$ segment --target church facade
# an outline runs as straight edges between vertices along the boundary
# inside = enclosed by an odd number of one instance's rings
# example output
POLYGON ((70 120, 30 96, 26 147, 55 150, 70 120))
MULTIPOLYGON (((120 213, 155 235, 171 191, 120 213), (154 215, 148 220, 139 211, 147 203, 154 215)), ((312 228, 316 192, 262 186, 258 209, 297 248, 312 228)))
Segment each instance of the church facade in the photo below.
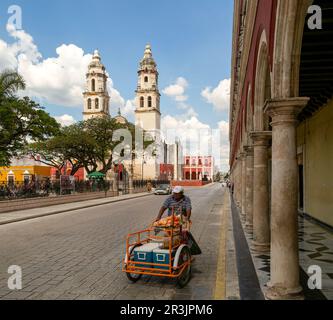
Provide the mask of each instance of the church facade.
MULTIPOLYGON (((159 75, 156 63, 152 54, 151 46, 147 45, 145 49, 143 58, 140 62, 138 72, 138 82, 136 91, 135 106, 135 124, 138 132, 142 132, 142 139, 147 140, 154 140, 154 143, 144 151, 138 152, 134 161, 125 161, 124 164, 127 170, 131 170, 134 179, 141 180, 158 180, 165 173, 162 168, 167 164, 166 159, 172 160, 172 164, 174 169, 169 178, 176 179, 180 177, 181 149, 181 145, 177 143, 170 145, 166 144, 163 140, 160 133, 161 127, 160 94, 158 86, 158 79, 159 75), (170 152, 172 156, 167 155, 170 152)), ((83 121, 93 118, 107 116, 111 115, 109 110, 110 98, 107 87, 107 83, 108 77, 105 66, 101 63, 101 57, 97 49, 94 53, 86 75, 86 88, 83 94, 84 101, 83 114, 83 121)), ((118 114, 115 119, 121 123, 128 121, 121 114, 120 108, 118 114)))

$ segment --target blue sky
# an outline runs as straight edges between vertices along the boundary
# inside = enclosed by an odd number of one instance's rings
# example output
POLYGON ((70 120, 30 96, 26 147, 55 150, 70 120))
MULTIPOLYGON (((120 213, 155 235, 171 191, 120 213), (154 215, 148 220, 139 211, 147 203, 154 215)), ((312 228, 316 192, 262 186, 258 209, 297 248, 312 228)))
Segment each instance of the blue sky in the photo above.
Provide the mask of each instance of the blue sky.
MULTIPOLYGON (((228 113, 225 106, 221 106, 221 101, 216 101, 217 90, 213 96, 213 90, 218 88, 221 81, 230 77, 233 7, 233 0, 148 0, 144 1, 128 0, 107 0, 81 1, 58 0, 53 2, 40 0, 0 0, 0 40, 12 45, 15 40, 5 28, 9 17, 7 11, 9 6, 15 4, 22 8, 22 28, 26 34, 31 35, 34 44, 44 60, 50 58, 57 58, 56 49, 62 45, 72 44, 82 49, 86 55, 98 48, 108 72, 113 82, 113 86, 125 101, 133 99, 137 81, 137 71, 139 60, 142 58, 145 44, 150 42, 160 75, 159 83, 160 91, 176 82, 179 77, 185 78, 188 84, 185 94, 188 98, 185 104, 195 111, 198 121, 216 129, 220 120, 228 121, 228 113), (208 87, 212 87, 208 91, 209 97, 204 97, 201 92, 208 87)), ((43 88, 44 97, 40 100, 52 116, 69 115, 80 121, 82 108, 78 106, 65 106, 47 97, 47 88, 43 88)), ((162 94, 161 101, 162 114, 176 117, 184 114, 184 109, 180 108, 174 97, 162 94)))

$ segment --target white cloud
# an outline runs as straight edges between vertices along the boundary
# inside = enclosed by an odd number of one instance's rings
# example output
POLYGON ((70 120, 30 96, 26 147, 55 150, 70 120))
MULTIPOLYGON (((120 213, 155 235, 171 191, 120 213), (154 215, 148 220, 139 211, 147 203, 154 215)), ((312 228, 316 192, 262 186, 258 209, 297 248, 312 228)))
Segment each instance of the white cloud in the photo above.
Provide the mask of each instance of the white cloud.
POLYGON ((229 143, 229 122, 224 121, 220 121, 218 124, 218 128, 219 128, 225 140, 223 140, 229 143))
POLYGON ((17 60, 15 54, 13 50, 7 43, 0 39, 0 71, 2 71, 7 68, 8 69, 16 69, 17 67, 17 60))
POLYGON ((187 114, 185 114, 175 117, 176 116, 167 115, 162 118, 162 132, 168 143, 174 143, 176 138, 180 139, 184 150, 184 155, 210 155, 214 156, 216 164, 222 171, 229 171, 229 141, 228 137, 229 133, 229 124, 225 121, 220 121, 217 126, 217 128, 213 128, 207 124, 200 121, 197 116, 191 116, 187 114))
POLYGON ((11 53, 15 56, 21 57, 22 58, 26 58, 34 63, 37 63, 42 57, 42 55, 38 52, 38 48, 37 47, 34 43, 32 36, 27 33, 23 30, 16 30, 15 26, 11 25, 12 24, 7 24, 6 29, 10 36, 16 40, 16 42, 15 42, 9 46, 10 48, 11 53))
POLYGON ((178 77, 175 84, 173 84, 164 89, 162 92, 168 96, 174 99, 177 103, 177 108, 186 112, 182 115, 180 117, 181 120, 188 119, 192 117, 197 117, 199 116, 192 106, 187 103, 188 97, 185 93, 186 90, 188 86, 189 85, 187 80, 186 79, 182 77, 178 77))
MULTIPOLYGON (((199 120, 199 115, 192 106, 186 103, 187 99, 186 92, 188 85, 187 79, 179 77, 176 82, 163 90, 163 93, 177 101, 177 105, 178 109, 182 110, 183 114, 175 116, 167 115, 162 118, 162 132, 168 143, 174 143, 176 138, 180 139, 184 149, 184 153, 190 155, 210 155, 214 156, 217 166, 225 171, 229 171, 229 125, 226 121, 221 121, 217 124, 217 128, 213 128, 199 120)), ((230 84, 230 80, 221 81, 217 88, 213 90, 209 88, 204 89, 202 94, 209 103, 216 104, 216 108, 223 110, 229 108, 224 105, 226 102, 226 89, 230 84), (220 99, 219 95, 222 91, 224 98, 220 99)))
POLYGON ((85 75, 88 65, 92 58, 92 54, 85 54, 82 49, 73 44, 67 45, 63 44, 56 49, 57 56, 51 58, 43 59, 31 35, 22 30, 17 30, 11 25, 7 25, 7 30, 9 34, 15 41, 9 44, 0 39, 0 69, 11 68, 15 68, 24 78, 26 82, 26 91, 21 93, 37 99, 42 103, 48 103, 66 106, 82 106, 83 100, 82 94, 85 84, 85 75))
MULTIPOLYGON (((43 59, 31 35, 22 30, 17 31, 13 26, 7 24, 7 30, 10 36, 16 40, 11 45, 0 39, 0 71, 6 68, 15 68, 24 77, 27 87, 25 91, 20 93, 22 95, 27 95, 37 100, 40 104, 47 103, 70 107, 83 107, 83 93, 85 89, 86 82, 85 77, 88 66, 92 58, 92 54, 85 54, 83 49, 73 44, 63 44, 56 49, 56 57, 43 59)), ((112 79, 108 79, 108 89, 110 97, 110 107, 111 115, 115 115, 118 111, 118 107, 122 109, 124 115, 134 115, 134 111, 129 102, 122 97, 119 91, 114 88, 112 79)))
POLYGON ((61 124, 61 126, 69 126, 75 123, 76 122, 73 116, 66 114, 65 114, 61 116, 56 116, 55 118, 57 122, 61 124))
POLYGON ((220 121, 218 124, 219 132, 220 130, 221 147, 219 151, 220 153, 221 163, 221 167, 222 167, 224 171, 228 171, 229 165, 230 144, 229 141, 229 123, 225 121, 220 121))
POLYGON ((221 81, 220 81, 219 85, 215 88, 213 89, 210 87, 206 87, 201 93, 202 97, 204 97, 207 103, 213 104, 215 110, 220 111, 229 111, 230 105, 230 88, 231 80, 229 79, 225 79, 221 81))
POLYGON ((43 101, 53 104, 71 107, 82 106, 83 102, 82 94, 84 90, 85 82, 85 74, 89 63, 92 57, 89 53, 85 55, 82 49, 73 44, 67 45, 64 44, 56 49, 57 57, 45 59, 35 63, 26 56, 18 56, 18 72, 25 78, 27 85, 27 92, 29 96, 37 97, 43 101))
POLYGON ((123 116, 128 117, 134 121, 136 105, 135 104, 135 99, 131 100, 127 100, 125 105, 122 109, 122 112, 123 116))
POLYGON ((179 102, 183 102, 187 101, 188 97, 188 96, 185 95, 186 88, 188 87, 188 83, 186 79, 182 77, 178 77, 175 83, 169 86, 162 90, 163 93, 168 96, 172 98, 176 101, 179 102))
POLYGON ((135 105, 135 99, 129 100, 125 100, 122 96, 119 91, 114 88, 112 80, 109 79, 108 84, 108 90, 110 97, 110 112, 112 116, 114 116, 118 114, 119 108, 121 111, 122 116, 126 117, 127 119, 128 120, 133 122, 134 120, 136 106, 135 105))

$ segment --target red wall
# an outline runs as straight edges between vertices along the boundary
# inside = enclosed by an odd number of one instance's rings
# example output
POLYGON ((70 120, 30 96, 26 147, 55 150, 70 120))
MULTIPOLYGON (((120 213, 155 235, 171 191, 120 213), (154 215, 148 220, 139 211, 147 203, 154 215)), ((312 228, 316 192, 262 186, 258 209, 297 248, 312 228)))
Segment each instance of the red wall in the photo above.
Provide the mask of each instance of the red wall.
POLYGON ((172 187, 176 186, 191 187, 198 187, 206 185, 210 183, 209 181, 194 180, 190 181, 188 180, 184 180, 186 181, 171 181, 171 183, 172 187))
MULTIPOLYGON (((84 169, 82 168, 80 168, 76 173, 74 176, 76 180, 80 181, 84 180, 84 169)), ((65 173, 63 168, 61 174, 64 175, 70 175, 71 169, 68 165, 67 168, 67 172, 65 173)), ((57 169, 53 167, 52 169, 51 167, 51 177, 54 176, 56 176, 57 169)))
POLYGON ((166 179, 171 175, 173 178, 174 174, 174 165, 170 164, 160 164, 160 177, 166 179))
POLYGON ((269 63, 271 71, 274 51, 274 40, 276 16, 277 4, 277 0, 259 0, 254 28, 248 62, 247 65, 245 81, 244 83, 241 101, 241 109, 236 124, 236 133, 232 142, 231 155, 231 167, 235 159, 236 153, 239 148, 241 140, 241 132, 242 124, 245 120, 247 101, 247 95, 249 86, 251 85, 252 101, 251 100, 252 112, 253 112, 254 99, 255 77, 260 38, 264 29, 266 32, 269 50, 269 63))

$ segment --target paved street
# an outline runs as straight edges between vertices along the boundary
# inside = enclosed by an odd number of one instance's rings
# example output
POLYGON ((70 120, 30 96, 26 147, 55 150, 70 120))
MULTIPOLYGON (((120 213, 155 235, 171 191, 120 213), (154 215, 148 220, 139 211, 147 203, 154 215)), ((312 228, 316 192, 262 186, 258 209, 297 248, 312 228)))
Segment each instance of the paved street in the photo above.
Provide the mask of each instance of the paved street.
POLYGON ((152 196, 99 206, 0 226, 0 299, 213 299, 215 293, 217 262, 221 232, 223 192, 220 183, 208 187, 187 190, 187 194, 191 196, 193 207, 193 227, 192 232, 204 253, 196 259, 193 266, 193 278, 185 289, 176 289, 174 280, 148 277, 144 277, 136 284, 129 283, 125 274, 121 272, 121 261, 124 252, 126 234, 143 229, 155 218, 165 196, 152 196), (7 286, 8 275, 7 270, 10 265, 22 266, 23 278, 23 288, 19 291, 10 291, 7 286))

